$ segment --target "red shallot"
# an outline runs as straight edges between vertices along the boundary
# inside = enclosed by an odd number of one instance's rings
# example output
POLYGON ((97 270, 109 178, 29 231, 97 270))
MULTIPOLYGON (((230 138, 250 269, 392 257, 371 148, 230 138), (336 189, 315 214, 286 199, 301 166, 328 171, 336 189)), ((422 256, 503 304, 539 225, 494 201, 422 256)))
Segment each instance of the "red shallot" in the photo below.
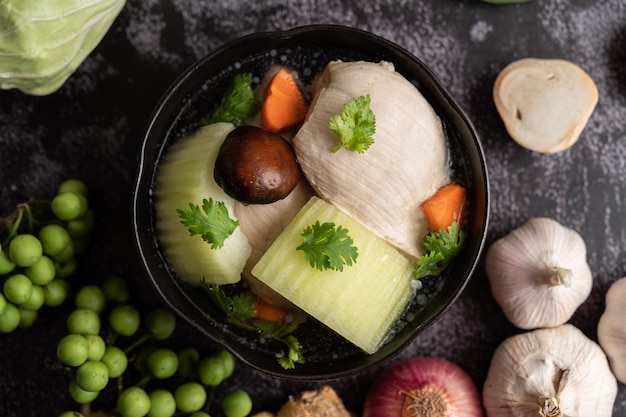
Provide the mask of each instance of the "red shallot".
POLYGON ((387 368, 376 381, 367 394, 363 408, 363 417, 483 417, 484 415, 480 394, 473 380, 465 371, 455 364, 445 359, 432 357, 413 357, 396 363, 387 368))

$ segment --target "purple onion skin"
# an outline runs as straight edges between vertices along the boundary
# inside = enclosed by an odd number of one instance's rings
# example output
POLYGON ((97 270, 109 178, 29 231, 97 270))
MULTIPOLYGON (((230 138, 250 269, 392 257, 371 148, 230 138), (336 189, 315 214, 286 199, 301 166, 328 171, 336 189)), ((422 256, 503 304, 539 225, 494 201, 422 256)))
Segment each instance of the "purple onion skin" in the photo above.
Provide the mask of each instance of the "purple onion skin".
POLYGON ((362 417, 484 417, 484 411, 481 397, 476 385, 470 376, 457 365, 445 359, 432 357, 414 357, 399 361, 386 368, 369 390, 364 403, 362 417), (415 402, 411 400, 410 395, 414 395, 421 400, 426 400, 430 405, 417 411, 406 406, 415 402))

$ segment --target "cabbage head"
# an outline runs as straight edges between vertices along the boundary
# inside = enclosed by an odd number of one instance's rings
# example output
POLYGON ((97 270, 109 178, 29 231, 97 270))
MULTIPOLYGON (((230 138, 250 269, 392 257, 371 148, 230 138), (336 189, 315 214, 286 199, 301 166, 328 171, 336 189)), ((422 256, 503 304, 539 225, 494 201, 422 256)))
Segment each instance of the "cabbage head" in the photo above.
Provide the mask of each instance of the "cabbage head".
POLYGON ((30 95, 46 95, 58 90, 100 42, 125 4, 125 0, 0 0, 0 89, 9 89, 16 88, 30 95))

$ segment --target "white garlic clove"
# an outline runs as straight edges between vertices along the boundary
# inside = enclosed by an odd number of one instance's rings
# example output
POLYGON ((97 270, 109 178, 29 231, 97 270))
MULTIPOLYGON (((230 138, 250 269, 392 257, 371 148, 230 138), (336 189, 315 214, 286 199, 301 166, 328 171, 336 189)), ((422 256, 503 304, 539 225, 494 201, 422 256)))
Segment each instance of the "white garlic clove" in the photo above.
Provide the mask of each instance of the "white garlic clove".
POLYGON ((611 371, 607 360, 601 348, 570 323, 554 328, 540 329, 512 336, 501 343, 494 353, 484 386, 482 395, 487 417, 535 416, 554 417, 611 417, 613 406, 617 393, 617 382, 611 371))
POLYGON ((606 307, 598 323, 598 340, 600 345, 607 354, 611 368, 614 374, 620 382, 626 383, 626 276, 613 283, 607 292, 606 297, 606 307))
POLYGON ((588 297, 591 291, 593 281, 592 274, 586 259, 586 246, 582 237, 576 232, 549 218, 533 218, 517 229, 493 243, 487 251, 485 262, 485 266, 493 297, 499 304, 508 320, 518 328, 529 329, 560 326, 569 320, 576 310, 588 297))

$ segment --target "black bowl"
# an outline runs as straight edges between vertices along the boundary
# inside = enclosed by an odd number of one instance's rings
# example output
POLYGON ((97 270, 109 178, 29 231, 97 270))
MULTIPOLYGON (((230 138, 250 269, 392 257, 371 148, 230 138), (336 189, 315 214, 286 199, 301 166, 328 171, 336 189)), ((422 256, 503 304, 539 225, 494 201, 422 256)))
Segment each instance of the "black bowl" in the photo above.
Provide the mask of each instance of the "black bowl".
POLYGON ((169 307, 207 337, 226 348, 239 360, 262 372, 278 377, 296 380, 327 380, 351 375, 388 360, 403 350, 425 329, 444 313, 464 289, 476 266, 484 244, 488 220, 489 191, 485 161, 479 140, 471 122, 428 67, 413 55, 391 42, 370 33, 351 28, 328 25, 299 27, 288 31, 254 34, 230 41, 194 64, 175 81, 156 106, 143 138, 133 209, 136 240, 148 277, 169 307), (260 77, 273 65, 282 64, 298 70, 301 78, 309 82, 331 59, 379 61, 384 60, 392 62, 398 71, 418 87, 442 119, 449 144, 455 179, 468 187, 469 214, 466 218, 468 235, 462 252, 441 279, 439 291, 424 307, 413 304, 411 313, 393 338, 372 355, 368 355, 314 322, 298 338, 307 349, 306 362, 290 370, 282 369, 275 356, 284 346, 261 340, 252 333, 227 323, 221 311, 210 302, 204 292, 181 281, 169 266, 160 248, 155 229, 155 218, 152 194, 157 166, 171 143, 200 126, 200 120, 223 95, 236 73, 249 72, 260 77))

